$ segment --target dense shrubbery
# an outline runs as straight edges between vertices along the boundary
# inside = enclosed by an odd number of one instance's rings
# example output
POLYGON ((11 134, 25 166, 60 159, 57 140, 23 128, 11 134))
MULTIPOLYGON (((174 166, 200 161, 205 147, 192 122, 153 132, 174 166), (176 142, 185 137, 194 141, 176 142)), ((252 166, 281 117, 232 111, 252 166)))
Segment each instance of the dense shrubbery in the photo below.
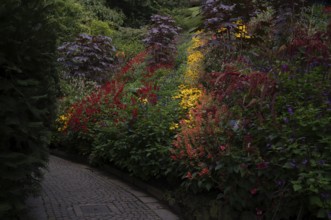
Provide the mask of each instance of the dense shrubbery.
POLYGON ((42 168, 46 166, 48 153, 47 148, 50 141, 50 127, 54 118, 55 100, 55 86, 56 78, 54 64, 54 57, 56 38, 54 31, 56 27, 49 17, 57 7, 53 1, 41 1, 37 0, 25 1, 18 1, 6 0, 1 2, 0 9, 0 32, 1 36, 0 47, 0 112, 1 123, 0 128, 1 133, 0 144, 0 170, 1 174, 0 181, 1 188, 0 203, 0 219, 17 219, 24 208, 24 201, 30 194, 38 191, 42 174, 42 168))
MULTIPOLYGON (((188 189, 198 192, 219 189, 218 199, 221 203, 221 212, 224 218, 237 219, 247 219, 264 218, 268 219, 315 218, 328 218, 330 208, 330 160, 326 159, 330 142, 329 126, 330 120, 330 59, 327 32, 309 33, 300 29, 300 20, 295 20, 289 40, 280 43, 276 25, 269 35, 264 35, 266 42, 274 41, 273 45, 279 45, 276 52, 268 51, 271 55, 258 60, 248 52, 252 51, 256 53, 265 53, 264 43, 251 49, 246 46, 241 51, 235 50, 234 56, 219 61, 220 65, 212 67, 220 72, 207 73, 201 76, 200 80, 206 87, 196 106, 190 110, 189 116, 192 120, 180 122, 180 131, 174 143, 172 158, 177 161, 179 173, 185 180, 183 184, 188 189), (265 73, 253 73, 253 69, 261 69, 262 65, 265 73)), ((214 56, 212 48, 216 44, 207 44, 207 57, 212 58, 211 64, 223 56, 214 56)), ((210 30, 218 30, 219 26, 210 30)))
MULTIPOLYGON (((88 90, 89 95, 68 105, 58 121, 63 143, 75 143, 71 150, 88 156, 93 164, 101 165, 111 163, 144 179, 156 178, 163 176, 181 179, 182 185, 181 192, 205 193, 209 191, 209 201, 214 193, 213 212, 207 219, 298 219, 329 218, 331 209, 330 192, 330 122, 331 118, 330 69, 330 35, 331 25, 327 26, 326 16, 320 14, 321 8, 305 8, 294 1, 273 1, 269 3, 257 1, 211 1, 202 6, 203 29, 192 36, 191 43, 184 39, 180 49, 180 57, 174 58, 176 49, 174 40, 178 32, 173 20, 165 16, 152 16, 155 26, 149 28, 145 42, 149 50, 141 52, 142 46, 138 41, 144 33, 138 30, 132 44, 124 45, 131 36, 128 28, 113 32, 115 41, 130 56, 136 55, 107 83, 99 88, 88 90), (129 37, 120 39, 122 33, 129 37)), ((125 54, 119 53, 116 57, 126 59, 125 54)))

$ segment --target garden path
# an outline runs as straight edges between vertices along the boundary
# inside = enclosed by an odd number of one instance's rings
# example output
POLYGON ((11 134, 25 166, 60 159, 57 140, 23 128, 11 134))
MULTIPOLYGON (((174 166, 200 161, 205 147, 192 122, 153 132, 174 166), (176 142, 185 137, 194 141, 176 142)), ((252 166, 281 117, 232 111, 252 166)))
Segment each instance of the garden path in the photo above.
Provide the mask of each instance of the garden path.
POLYGON ((135 220, 174 220, 179 218, 169 210, 156 199, 141 191, 136 188, 129 185, 112 176, 102 174, 101 172, 85 165, 74 163, 51 155, 49 163, 49 167, 42 184, 42 192, 40 197, 36 198, 31 198, 26 202, 30 209, 29 216, 25 219, 42 220, 135 220))

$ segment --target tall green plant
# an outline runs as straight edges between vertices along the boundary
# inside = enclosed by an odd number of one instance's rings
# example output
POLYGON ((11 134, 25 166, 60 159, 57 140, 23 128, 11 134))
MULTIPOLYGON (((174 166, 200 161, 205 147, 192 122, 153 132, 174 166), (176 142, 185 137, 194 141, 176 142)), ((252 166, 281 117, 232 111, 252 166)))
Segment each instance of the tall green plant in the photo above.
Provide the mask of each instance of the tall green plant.
POLYGON ((0 199, 0 219, 17 219, 17 215, 24 209, 24 200, 39 188, 42 175, 41 168, 46 166, 48 152, 47 147, 50 135, 49 131, 54 107, 55 74, 52 55, 55 49, 56 36, 53 31, 55 26, 50 26, 49 15, 54 9, 53 0, 31 0, 27 1, 15 0, 3 0, 0 5, 0 34, 1 38, 0 45, 0 134, 0 186, 1 190, 0 199))

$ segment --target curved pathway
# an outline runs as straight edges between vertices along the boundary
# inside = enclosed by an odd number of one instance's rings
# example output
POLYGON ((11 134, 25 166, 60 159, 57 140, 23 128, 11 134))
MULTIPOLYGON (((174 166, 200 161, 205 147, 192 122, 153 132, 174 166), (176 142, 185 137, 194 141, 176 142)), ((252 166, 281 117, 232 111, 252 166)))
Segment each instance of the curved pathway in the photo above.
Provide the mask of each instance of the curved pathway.
POLYGON ((29 199, 27 203, 30 209, 28 218, 36 220, 131 220, 174 220, 179 218, 171 212, 154 198, 123 182, 112 176, 104 175, 100 172, 84 165, 75 163, 54 156, 50 156, 49 167, 42 184, 42 193, 40 197, 29 199))

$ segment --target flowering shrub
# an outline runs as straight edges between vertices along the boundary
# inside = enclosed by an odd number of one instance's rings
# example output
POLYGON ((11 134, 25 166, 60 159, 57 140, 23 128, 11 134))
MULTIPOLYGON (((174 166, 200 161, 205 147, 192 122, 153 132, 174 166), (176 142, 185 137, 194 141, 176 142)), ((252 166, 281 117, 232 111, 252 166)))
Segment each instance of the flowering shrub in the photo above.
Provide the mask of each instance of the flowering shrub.
MULTIPOLYGON (((252 65, 247 57, 238 59, 230 64, 222 62, 224 72, 214 72, 201 75, 200 80, 205 88, 196 106, 190 109, 190 122, 183 120, 179 123, 179 131, 173 144, 172 157, 178 167, 176 169, 183 179, 183 186, 195 192, 210 190, 219 190, 218 200, 222 202, 221 211, 224 218, 237 219, 289 219, 296 218, 301 219, 330 218, 330 172, 328 146, 330 146, 330 134, 326 131, 330 130, 330 83, 328 62, 329 58, 329 46, 325 43, 327 39, 326 35, 320 33, 310 36, 302 32, 286 45, 286 57, 290 57, 293 63, 281 66, 274 60, 270 62, 269 71, 274 70, 273 74, 257 73, 239 73, 233 66, 239 63, 247 69, 247 65, 252 65)), ((278 53, 273 55, 275 59, 283 59, 282 47, 278 53)))
POLYGON ((79 101, 73 104, 64 114, 59 116, 58 121, 60 125, 58 129, 65 136, 63 141, 76 142, 72 144, 73 150, 77 151, 82 154, 87 155, 91 153, 92 143, 95 136, 95 129, 99 126, 104 126, 104 120, 113 121, 115 125, 124 119, 122 118, 123 110, 126 109, 126 105, 122 101, 124 84, 116 81, 112 81, 107 83, 91 94, 79 101))
MULTIPOLYGON (((97 164, 99 163, 110 162, 121 168, 129 171, 134 175, 144 179, 157 178, 165 175, 171 161, 169 155, 169 148, 175 132, 169 128, 174 121, 178 121, 179 114, 178 101, 171 98, 176 85, 173 80, 166 82, 159 78, 158 81, 162 87, 157 85, 153 79, 145 78, 145 82, 139 82, 140 86, 132 91, 129 86, 125 89, 126 93, 124 100, 126 100, 126 118, 117 124, 110 122, 104 127, 98 129, 98 134, 93 144, 93 151, 90 157, 92 162, 97 164)), ((158 70, 155 74, 161 71, 165 71, 165 74, 170 75, 169 70, 158 70)), ((135 81, 131 83, 137 85, 135 81)))
POLYGON ((263 149, 256 145, 252 131, 259 128, 264 121, 264 117, 272 114, 272 101, 276 90, 274 81, 262 73, 252 73, 248 75, 242 75, 236 72, 210 73, 211 79, 206 79, 211 88, 204 92, 195 108, 190 109, 191 119, 189 123, 183 119, 180 123, 180 131, 176 137, 172 151, 172 159, 177 161, 178 169, 184 180, 183 185, 196 192, 204 190, 219 189, 221 193, 218 197, 223 199, 223 206, 232 210, 230 216, 234 218, 241 218, 236 214, 248 212, 254 215, 257 207, 261 211, 260 202, 267 199, 269 195, 261 193, 257 200, 251 198, 261 189, 269 190, 268 184, 264 185, 264 181, 271 181, 265 168, 269 165, 263 149))

